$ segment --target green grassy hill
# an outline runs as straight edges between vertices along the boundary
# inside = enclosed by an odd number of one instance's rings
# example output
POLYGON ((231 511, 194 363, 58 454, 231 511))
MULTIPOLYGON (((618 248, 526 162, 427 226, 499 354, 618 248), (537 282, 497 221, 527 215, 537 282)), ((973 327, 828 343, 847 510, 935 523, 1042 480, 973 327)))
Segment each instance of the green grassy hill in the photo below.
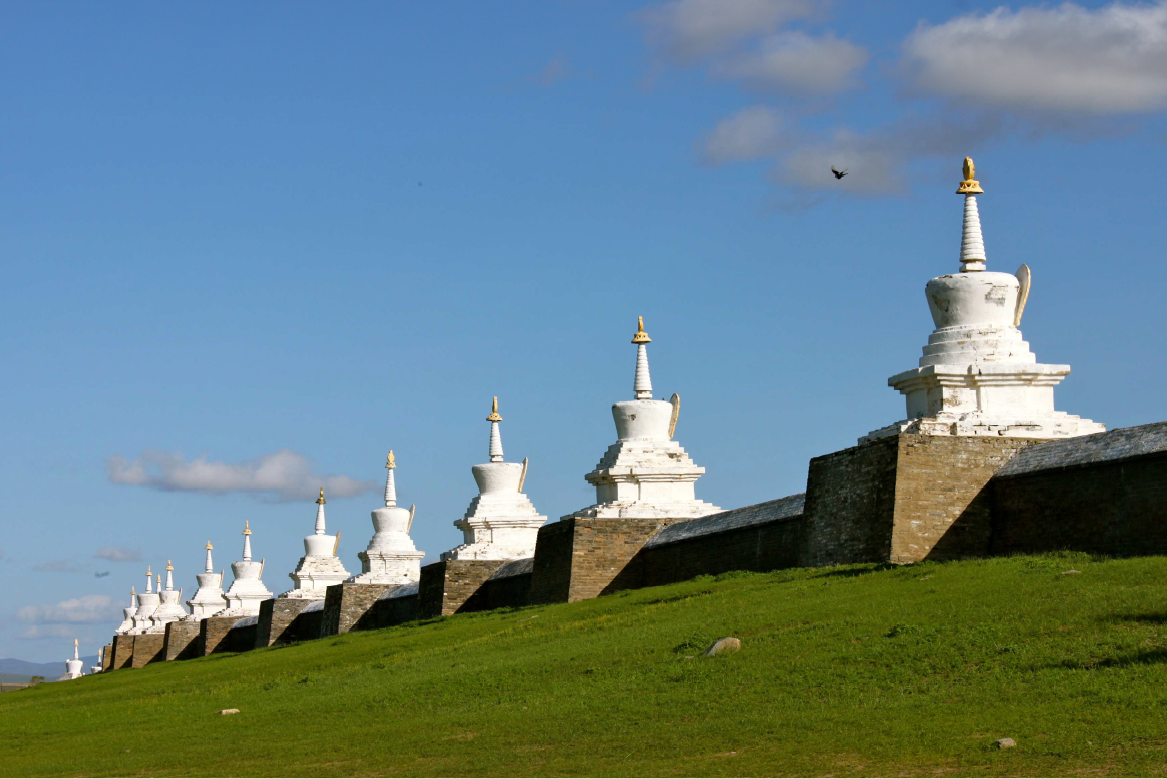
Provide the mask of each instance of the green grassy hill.
POLYGON ((1067 555, 900 567, 862 566, 711 577, 578 603, 460 616, 279 648, 127 670, 0 696, 0 773, 7 775, 577 775, 1164 774, 1167 770, 1167 558, 1103 561, 1067 555), (713 659, 699 654, 714 639, 728 634, 743 639, 742 652, 713 659), (1016 738, 1018 747, 1001 752, 992 745, 1000 736, 1016 738), (217 716, 222 708, 239 708, 238 716, 217 716))

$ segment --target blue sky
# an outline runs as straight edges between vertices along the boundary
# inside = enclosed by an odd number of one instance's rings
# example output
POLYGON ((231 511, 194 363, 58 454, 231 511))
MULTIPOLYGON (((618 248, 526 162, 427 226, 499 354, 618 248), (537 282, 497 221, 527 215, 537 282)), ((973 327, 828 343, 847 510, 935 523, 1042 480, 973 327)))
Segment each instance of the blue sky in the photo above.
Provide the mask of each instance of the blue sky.
POLYGON ((453 525, 476 492, 469 466, 486 459, 490 396, 499 395, 508 460, 532 460, 525 491, 551 520, 593 502, 584 477, 614 438, 609 405, 632 394, 635 316, 645 316, 656 395, 683 397, 677 439, 706 470, 697 496, 727 509, 803 490, 808 460, 902 417, 904 405, 885 378, 914 365, 931 326, 922 285, 957 268, 962 201, 953 194, 965 153, 976 157, 989 268, 1008 271, 1028 262, 1035 281, 1022 329, 1039 359, 1075 368, 1057 392, 1058 408, 1118 427, 1162 420, 1163 165, 1167 158, 1167 5, 1004 6, 988 3, 737 0, 672 2, 265 4, 9 4, 0 16, 0 253, 4 268, 0 565, 0 656, 63 660, 75 635, 89 654, 109 638, 130 587, 171 558, 189 598, 208 538, 221 568, 237 558, 246 519, 270 590, 283 591, 316 515, 310 495, 321 481, 334 485, 327 516, 351 572, 370 535, 388 448, 397 451, 399 500, 418 505, 414 536, 431 561, 461 540, 453 525), (851 171, 836 183, 831 163, 851 171))

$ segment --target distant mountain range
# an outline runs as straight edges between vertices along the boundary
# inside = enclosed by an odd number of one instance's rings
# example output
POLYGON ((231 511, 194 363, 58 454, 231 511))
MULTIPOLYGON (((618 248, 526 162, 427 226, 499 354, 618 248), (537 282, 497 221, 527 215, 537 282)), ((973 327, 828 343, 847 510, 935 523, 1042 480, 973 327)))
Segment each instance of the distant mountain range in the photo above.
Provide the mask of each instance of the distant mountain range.
MULTIPOLYGON (((64 660, 47 663, 35 663, 12 658, 0 659, 0 674, 27 677, 36 675, 43 676, 48 680, 55 680, 66 672, 64 660)), ((87 674, 90 666, 98 664, 98 656, 82 656, 83 670, 87 674)), ((3 681, 18 681, 15 679, 6 679, 3 681)))

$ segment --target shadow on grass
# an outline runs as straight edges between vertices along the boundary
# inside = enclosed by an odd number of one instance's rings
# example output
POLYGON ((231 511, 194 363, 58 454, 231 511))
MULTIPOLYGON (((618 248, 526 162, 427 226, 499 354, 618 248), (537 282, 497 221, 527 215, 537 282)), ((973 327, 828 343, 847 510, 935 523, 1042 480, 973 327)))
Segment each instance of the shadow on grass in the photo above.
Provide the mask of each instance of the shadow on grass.
POLYGON ((827 571, 810 576, 809 579, 836 577, 850 578, 888 570, 904 570, 905 566, 893 563, 881 563, 879 564, 874 564, 869 567, 859 568, 852 568, 837 570, 827 571))
POLYGON ((1167 650, 1161 649, 1143 650, 1118 656, 1100 659, 1086 660, 1067 659, 1049 667, 1073 670, 1094 670, 1112 668, 1120 668, 1167 663, 1167 650))
POLYGON ((1150 612, 1146 613, 1132 613, 1118 614, 1111 618, 1102 618, 1102 621, 1111 621, 1120 623, 1129 622, 1138 622, 1147 624, 1160 625, 1167 624, 1167 612, 1150 612))

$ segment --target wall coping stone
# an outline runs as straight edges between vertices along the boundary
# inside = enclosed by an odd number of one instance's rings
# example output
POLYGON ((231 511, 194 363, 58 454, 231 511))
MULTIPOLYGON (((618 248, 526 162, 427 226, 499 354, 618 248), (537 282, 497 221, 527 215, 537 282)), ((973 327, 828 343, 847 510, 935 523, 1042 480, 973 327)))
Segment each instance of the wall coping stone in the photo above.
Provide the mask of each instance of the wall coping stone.
POLYGON ((317 600, 312 602, 303 609, 300 614, 319 611, 323 611, 325 603, 324 600, 317 600))
POLYGON ((658 532, 644 545, 644 549, 695 539, 700 537, 778 521, 798 520, 803 515, 805 492, 774 500, 726 511, 700 518, 669 525, 658 532))
POLYGON ((533 573, 534 557, 528 557, 510 561, 503 565, 487 579, 490 581, 533 573))
POLYGON ((1028 447, 1016 455, 995 474, 996 479, 1016 477, 1042 471, 1117 462, 1167 452, 1167 421, 1065 439, 1045 442, 1028 447))
POLYGON ((393 586, 378 596, 377 600, 386 600, 410 597, 418 594, 418 582, 410 582, 405 584, 393 586))
POLYGON ((233 624, 232 629, 241 628, 256 625, 258 624, 259 616, 247 616, 239 619, 233 624))

